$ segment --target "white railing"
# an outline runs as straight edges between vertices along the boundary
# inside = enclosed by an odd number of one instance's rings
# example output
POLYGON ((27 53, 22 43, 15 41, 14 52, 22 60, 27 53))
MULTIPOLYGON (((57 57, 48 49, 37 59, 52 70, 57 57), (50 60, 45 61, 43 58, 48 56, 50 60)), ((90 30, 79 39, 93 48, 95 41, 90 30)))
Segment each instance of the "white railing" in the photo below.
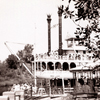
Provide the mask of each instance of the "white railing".
POLYGON ((36 55, 36 60, 92 60, 92 55, 90 54, 91 55, 85 54, 75 54, 71 53, 69 54, 61 55, 53 54, 49 56, 45 54, 46 55, 36 55))
POLYGON ((92 56, 91 55, 79 54, 68 54, 67 56, 67 60, 92 60, 92 56))
POLYGON ((65 94, 71 92, 75 91, 74 90, 74 88, 64 88, 64 92, 65 94))

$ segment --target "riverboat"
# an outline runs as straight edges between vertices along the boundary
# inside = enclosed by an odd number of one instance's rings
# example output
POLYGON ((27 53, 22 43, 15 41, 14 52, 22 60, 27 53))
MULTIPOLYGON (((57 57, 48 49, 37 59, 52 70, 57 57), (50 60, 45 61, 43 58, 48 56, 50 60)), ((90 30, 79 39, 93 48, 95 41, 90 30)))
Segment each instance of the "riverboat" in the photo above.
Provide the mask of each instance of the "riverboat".
POLYGON ((75 84, 75 83, 76 78, 79 82, 80 79, 85 77, 88 81, 88 79, 93 79, 97 76, 96 75, 92 73, 92 70, 95 65, 93 61, 95 60, 92 57, 92 52, 88 51, 88 49, 84 46, 79 43, 82 39, 83 38, 78 38, 75 36, 76 37, 70 36, 72 37, 68 38, 65 40, 67 44, 66 47, 67 47, 66 49, 62 49, 62 13, 60 8, 58 8, 59 26, 59 49, 55 51, 51 51, 51 39, 50 35, 51 30, 50 26, 51 20, 51 15, 47 15, 48 29, 48 52, 43 54, 35 54, 34 64, 35 86, 40 83, 37 83, 37 80, 41 80, 40 86, 38 90, 38 95, 39 93, 43 95, 43 94, 56 95, 61 95, 69 93, 73 93, 75 84), (74 72, 76 73, 73 73, 74 72))

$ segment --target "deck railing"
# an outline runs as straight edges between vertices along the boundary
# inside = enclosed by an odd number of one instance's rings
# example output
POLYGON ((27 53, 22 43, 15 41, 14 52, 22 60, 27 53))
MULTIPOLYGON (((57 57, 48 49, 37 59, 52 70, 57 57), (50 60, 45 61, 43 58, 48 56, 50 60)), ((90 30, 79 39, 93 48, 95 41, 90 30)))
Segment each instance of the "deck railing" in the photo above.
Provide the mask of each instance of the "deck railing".
POLYGON ((45 54, 46 55, 41 54, 43 55, 36 55, 35 57, 36 59, 34 60, 94 60, 92 58, 92 54, 75 54, 71 53, 69 54, 61 55, 53 54, 49 56, 45 54))

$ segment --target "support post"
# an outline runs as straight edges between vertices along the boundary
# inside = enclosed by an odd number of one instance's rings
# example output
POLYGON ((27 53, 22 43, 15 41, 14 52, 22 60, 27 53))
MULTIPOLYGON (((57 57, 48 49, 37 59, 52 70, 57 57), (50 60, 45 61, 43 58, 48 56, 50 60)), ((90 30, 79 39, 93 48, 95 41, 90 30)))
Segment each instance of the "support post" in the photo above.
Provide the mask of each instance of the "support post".
MULTIPOLYGON (((31 67, 31 72, 33 75, 33 61, 31 61, 32 66, 31 67)), ((32 83, 30 84, 31 86, 31 100, 32 100, 32 83)), ((33 79, 33 76, 30 77, 33 79)))
POLYGON ((36 62, 34 62, 34 75, 35 87, 36 88, 37 81, 36 80, 36 62))
POLYGON ((51 87, 50 78, 49 81, 49 85, 50 83, 49 90, 49 94, 51 98, 51 87))
POLYGON ((64 93, 64 87, 65 89, 64 82, 64 78, 62 78, 63 90, 63 95, 64 93))

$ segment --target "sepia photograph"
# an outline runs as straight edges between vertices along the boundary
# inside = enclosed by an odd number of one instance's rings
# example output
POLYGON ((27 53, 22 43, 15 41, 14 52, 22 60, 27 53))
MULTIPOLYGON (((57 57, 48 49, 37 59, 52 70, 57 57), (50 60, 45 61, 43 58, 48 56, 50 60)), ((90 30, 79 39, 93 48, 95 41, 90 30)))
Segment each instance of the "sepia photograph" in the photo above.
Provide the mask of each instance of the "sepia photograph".
POLYGON ((100 27, 99 23, 100 19, 100 0, 0 0, 0 100, 100 100, 100 41, 100 27))

